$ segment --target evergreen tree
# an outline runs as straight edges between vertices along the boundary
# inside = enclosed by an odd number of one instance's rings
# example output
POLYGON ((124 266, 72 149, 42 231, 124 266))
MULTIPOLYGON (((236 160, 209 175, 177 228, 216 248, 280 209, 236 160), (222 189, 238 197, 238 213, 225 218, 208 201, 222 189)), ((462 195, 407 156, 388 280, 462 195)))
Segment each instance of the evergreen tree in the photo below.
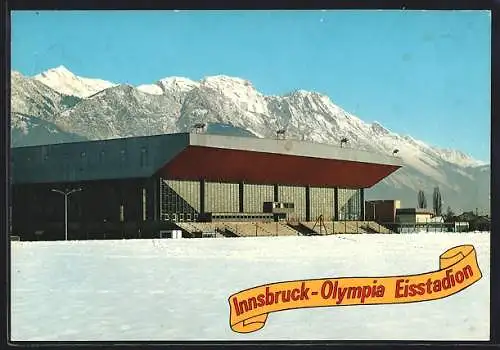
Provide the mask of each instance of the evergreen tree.
POLYGON ((423 190, 419 190, 418 195, 418 207, 419 209, 423 209, 427 208, 427 202, 423 190))
POLYGON ((436 216, 440 216, 442 213, 442 200, 440 192, 439 187, 435 187, 434 189, 433 198, 433 208, 436 216))

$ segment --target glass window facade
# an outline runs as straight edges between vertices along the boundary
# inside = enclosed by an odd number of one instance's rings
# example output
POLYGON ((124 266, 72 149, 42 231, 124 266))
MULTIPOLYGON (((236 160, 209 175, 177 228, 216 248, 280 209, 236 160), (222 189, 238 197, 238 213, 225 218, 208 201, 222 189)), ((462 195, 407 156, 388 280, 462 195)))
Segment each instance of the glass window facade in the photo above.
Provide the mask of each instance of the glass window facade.
POLYGON ((244 184, 244 199, 243 208, 245 213, 263 213, 263 202, 274 202, 274 186, 268 185, 244 184))
POLYGON ((362 207, 361 198, 361 190, 357 189, 338 189, 338 200, 339 220, 362 220, 362 214, 361 205, 362 207))
POLYGON ((200 203, 199 197, 200 195, 200 191, 199 182, 193 181, 188 181, 166 180, 162 179, 160 182, 160 219, 164 221, 184 221, 188 218, 194 218, 199 211, 200 203))
POLYGON ((289 219, 293 221, 295 220, 302 221, 306 221, 306 190, 304 186, 279 186, 278 191, 278 201, 281 202, 294 203, 294 213, 289 214, 289 219))
POLYGON ((333 220, 334 216, 334 188, 318 187, 310 187, 310 220, 314 221, 318 219, 320 215, 323 215, 323 219, 328 221, 333 220))
POLYGON ((239 212, 239 183, 210 182, 205 182, 205 212, 231 213, 235 213, 239 212))
MULTIPOLYGON (((236 183, 212 182, 205 182, 205 189, 201 192, 200 181, 169 180, 161 179, 160 184, 160 220, 187 221, 196 220, 201 209, 202 200, 204 200, 204 211, 208 213, 238 213, 240 209, 240 184, 236 183), (199 197, 204 193, 204 198, 199 197)), ((336 206, 338 209, 338 220, 362 220, 362 194, 360 189, 338 189, 337 205, 335 205, 335 188, 319 187, 310 187, 309 194, 309 220, 316 221, 321 214, 324 220, 330 221, 335 217, 334 212, 336 206)), ((274 185, 243 184, 243 213, 263 213, 263 202, 274 202, 274 185)), ((293 203, 294 207, 293 212, 288 214, 288 219, 294 221, 306 221, 306 186, 290 186, 278 185, 278 202, 293 203)))

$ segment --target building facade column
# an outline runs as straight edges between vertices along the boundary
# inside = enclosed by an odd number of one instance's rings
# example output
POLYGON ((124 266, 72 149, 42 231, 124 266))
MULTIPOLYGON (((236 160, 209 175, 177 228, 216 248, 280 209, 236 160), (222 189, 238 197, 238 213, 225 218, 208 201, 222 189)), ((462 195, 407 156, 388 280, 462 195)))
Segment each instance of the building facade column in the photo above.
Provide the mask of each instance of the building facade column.
POLYGON ((155 176, 147 180, 146 185, 146 221, 154 221, 156 222, 160 220, 161 201, 160 190, 160 181, 163 180, 159 177, 155 176))
POLYGON ((338 221, 339 219, 339 214, 338 197, 338 189, 336 186, 334 189, 334 221, 338 221))
POLYGON ((244 212, 244 182, 242 181, 240 182, 239 183, 239 212, 242 213, 244 212))
POLYGON ((308 222, 312 220, 310 220, 311 216, 311 207, 310 202, 311 204, 310 191, 310 187, 309 185, 305 187, 305 203, 306 221, 308 222))
POLYGON ((360 220, 365 221, 365 203, 364 188, 361 188, 360 191, 360 220))
POLYGON ((200 214, 205 212, 205 179, 201 179, 200 182, 200 205, 199 212, 200 214))
POLYGON ((164 200, 162 192, 161 194, 162 186, 162 179, 158 177, 156 177, 153 182, 154 205, 154 209, 153 216, 154 221, 157 222, 161 221, 161 214, 162 204, 163 200, 164 200))

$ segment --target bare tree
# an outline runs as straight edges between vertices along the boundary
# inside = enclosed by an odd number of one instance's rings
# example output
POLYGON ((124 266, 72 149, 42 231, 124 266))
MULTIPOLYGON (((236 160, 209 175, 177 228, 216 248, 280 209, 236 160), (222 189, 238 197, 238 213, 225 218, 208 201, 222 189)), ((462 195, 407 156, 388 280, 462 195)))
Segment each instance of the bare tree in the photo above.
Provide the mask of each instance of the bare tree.
POLYGON ((451 208, 452 207, 448 206, 446 212, 445 216, 444 214, 445 222, 453 222, 455 215, 455 214, 451 208))

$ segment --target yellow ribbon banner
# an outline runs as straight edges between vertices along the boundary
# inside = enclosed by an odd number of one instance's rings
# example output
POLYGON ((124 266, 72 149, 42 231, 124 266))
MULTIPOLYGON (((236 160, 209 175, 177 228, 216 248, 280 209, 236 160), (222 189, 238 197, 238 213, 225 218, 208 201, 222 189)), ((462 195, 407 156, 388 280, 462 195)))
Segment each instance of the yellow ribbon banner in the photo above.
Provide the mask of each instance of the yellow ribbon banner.
POLYGON ((229 297, 230 311, 230 326, 233 331, 240 333, 248 333, 256 331, 264 327, 269 313, 286 310, 304 308, 356 305, 394 304, 426 301, 444 298, 461 291, 481 279, 482 275, 478 265, 475 248, 471 245, 460 245, 452 248, 443 253, 439 259, 439 270, 416 275, 410 275, 379 277, 366 277, 317 279, 282 282, 264 285, 242 291, 229 297))

